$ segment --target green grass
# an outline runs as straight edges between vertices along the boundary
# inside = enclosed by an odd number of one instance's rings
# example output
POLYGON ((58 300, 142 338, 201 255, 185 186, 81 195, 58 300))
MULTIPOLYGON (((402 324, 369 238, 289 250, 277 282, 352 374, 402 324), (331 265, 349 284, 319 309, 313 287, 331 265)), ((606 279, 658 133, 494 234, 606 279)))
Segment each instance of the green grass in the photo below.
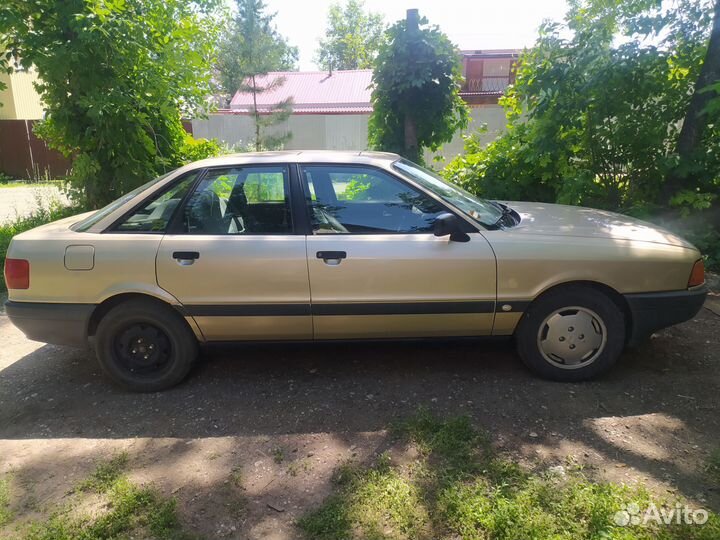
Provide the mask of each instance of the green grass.
POLYGON ((605 482, 593 482, 577 468, 572 468, 563 475, 528 471, 494 454, 486 437, 474 429, 467 418, 455 418, 443 421, 423 412, 395 427, 395 434, 417 448, 418 458, 407 465, 394 465, 386 454, 367 466, 349 463, 343 466, 336 473, 333 492, 320 507, 304 515, 297 524, 307 538, 320 540, 361 539, 373 540, 388 539, 399 540, 445 538, 476 540, 524 539, 545 540, 603 539, 608 540, 676 540, 685 539, 708 540, 720 538, 720 520, 713 514, 705 525, 676 525, 619 526, 614 522, 615 514, 632 502, 644 510, 651 502, 659 503, 646 490, 605 482))
POLYGON ((10 505, 10 483, 8 477, 4 478, 0 478, 0 527, 2 527, 12 519, 12 514, 9 507, 10 505))
MULTIPOLYGON (((4 263, 7 251, 13 236, 47 223, 77 214, 84 210, 71 206, 67 207, 56 203, 52 203, 46 207, 39 203, 36 210, 28 216, 17 219, 14 223, 0 224, 0 268, 4 268, 4 263)), ((6 292, 6 286, 3 273, 0 270, 0 292, 6 292)))
POLYGON ((128 463, 128 456, 126 452, 122 452, 109 460, 98 465, 94 472, 86 479, 79 484, 76 489, 79 491, 92 491, 98 493, 103 493, 107 491, 121 478, 128 463))
POLYGON ((61 188, 66 184, 62 181, 43 181, 39 182, 17 181, 11 181, 13 182, 4 183, 0 182, 0 189, 9 189, 21 187, 24 188, 39 188, 56 187, 61 188))
POLYGON ((272 452, 273 461, 277 464, 281 464, 284 460, 285 459, 285 455, 283 449, 280 447, 275 447, 272 452))
POLYGON ((192 538, 187 533, 183 532, 177 516, 175 500, 164 497, 151 487, 133 485, 123 473, 128 460, 126 454, 121 454, 102 464, 73 492, 75 497, 85 496, 90 491, 102 497, 106 511, 90 516, 80 515, 73 509, 81 502, 74 499, 74 506, 71 504, 56 511, 46 521, 33 523, 26 527, 21 538, 25 540, 100 540, 142 538, 164 540, 178 540, 192 538))

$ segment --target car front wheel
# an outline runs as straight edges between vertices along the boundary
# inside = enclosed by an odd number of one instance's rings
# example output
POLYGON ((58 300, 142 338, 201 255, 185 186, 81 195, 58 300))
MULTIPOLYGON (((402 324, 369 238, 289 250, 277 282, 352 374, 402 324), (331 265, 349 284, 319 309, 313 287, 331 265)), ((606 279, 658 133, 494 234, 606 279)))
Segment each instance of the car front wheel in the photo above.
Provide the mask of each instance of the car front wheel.
POLYGON ((153 301, 131 300, 112 308, 100 321, 96 335, 96 353, 102 369, 116 383, 132 391, 149 392, 167 389, 179 383, 187 376, 198 353, 198 346, 194 335, 180 315, 170 308, 153 301))
POLYGON ((602 292, 588 287, 569 286, 545 294, 532 303, 519 325, 516 335, 518 352, 524 363, 533 371, 545 378, 560 381, 578 381, 592 378, 607 370, 616 362, 624 347, 626 326, 623 312, 612 299, 602 292))

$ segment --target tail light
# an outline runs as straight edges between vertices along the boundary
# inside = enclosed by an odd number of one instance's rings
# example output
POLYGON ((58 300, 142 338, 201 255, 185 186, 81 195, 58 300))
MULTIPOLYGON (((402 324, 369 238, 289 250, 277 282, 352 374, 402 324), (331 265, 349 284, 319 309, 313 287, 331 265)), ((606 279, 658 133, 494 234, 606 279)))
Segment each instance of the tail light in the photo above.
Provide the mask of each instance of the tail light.
POLYGON ((4 272, 6 284, 8 289, 29 289, 29 261, 24 259, 13 259, 9 258, 5 260, 4 272))
POLYGON ((701 285, 705 282, 705 277, 704 264, 702 259, 695 262, 690 275, 688 283, 688 287, 693 287, 701 285))

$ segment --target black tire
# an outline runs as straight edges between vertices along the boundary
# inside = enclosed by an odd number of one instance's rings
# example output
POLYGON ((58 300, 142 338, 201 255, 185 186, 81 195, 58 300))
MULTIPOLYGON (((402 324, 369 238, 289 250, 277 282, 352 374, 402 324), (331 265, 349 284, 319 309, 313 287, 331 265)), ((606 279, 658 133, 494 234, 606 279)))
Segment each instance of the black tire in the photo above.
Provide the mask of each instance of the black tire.
POLYGON ((623 311, 609 296, 598 290, 578 285, 565 287, 550 291, 533 301, 520 322, 515 334, 518 353, 526 366, 543 378, 564 382, 570 382, 590 379, 610 369, 623 351, 626 332, 626 323, 623 311), (586 337, 570 324, 566 329, 564 317, 575 317, 579 314, 589 320, 594 331, 591 339, 594 343, 601 342, 595 347, 577 339, 586 337), (577 363, 566 362, 562 355, 572 355, 569 348, 586 347, 588 356, 577 363), (560 356, 546 350, 556 348, 560 356))
POLYGON ((186 377, 198 355, 198 343, 191 330, 181 316, 170 307, 154 301, 138 299, 125 302, 111 309, 100 321, 96 334, 96 354, 103 371, 117 384, 129 390, 140 392, 152 392, 167 389, 179 383, 186 377))

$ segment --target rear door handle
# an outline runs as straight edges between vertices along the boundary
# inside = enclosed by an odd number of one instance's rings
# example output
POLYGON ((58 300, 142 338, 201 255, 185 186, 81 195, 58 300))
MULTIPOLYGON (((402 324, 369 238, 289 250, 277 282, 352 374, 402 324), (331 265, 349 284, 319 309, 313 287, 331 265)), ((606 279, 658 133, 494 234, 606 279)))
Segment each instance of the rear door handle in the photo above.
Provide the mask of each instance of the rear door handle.
POLYGON ((341 260, 347 258, 347 253, 344 251, 318 251, 315 256, 319 259, 323 259, 324 262, 329 265, 336 265, 340 264, 341 260))
POLYGON ((173 254, 173 258, 182 266, 188 266, 193 264, 195 260, 200 258, 199 252, 193 251, 174 251, 173 254))

